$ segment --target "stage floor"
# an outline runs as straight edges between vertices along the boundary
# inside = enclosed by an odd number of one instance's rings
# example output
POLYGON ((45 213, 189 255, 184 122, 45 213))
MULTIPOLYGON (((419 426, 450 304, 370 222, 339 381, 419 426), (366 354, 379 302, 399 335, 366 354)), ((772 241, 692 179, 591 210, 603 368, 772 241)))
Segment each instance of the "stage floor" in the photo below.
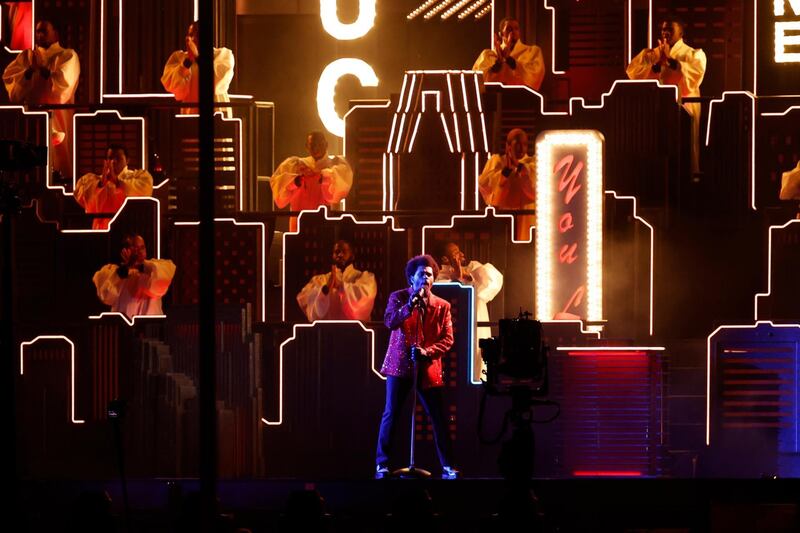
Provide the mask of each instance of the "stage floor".
MULTIPOLYGON (((507 524, 502 520, 506 511, 532 525, 538 521, 546 531, 799 531, 800 479, 590 479, 534 479, 529 486, 538 501, 536 507, 527 506, 528 489, 514 490, 501 479, 342 481, 288 480, 246 480, 218 482, 219 505, 227 527, 246 527, 253 531, 291 530, 293 517, 299 508, 303 517, 314 518, 316 500, 307 491, 318 491, 324 500, 324 513, 317 525, 328 531, 392 531, 410 520, 423 519, 438 531, 493 531, 507 524)), ((94 481, 27 481, 20 483, 21 510, 31 531, 60 530, 66 520, 77 520, 93 496, 107 491, 111 499, 111 516, 122 529, 124 510, 120 480, 94 481)), ((197 515, 192 499, 199 487, 198 479, 129 480, 128 485, 131 521, 136 531, 174 531, 177 524, 197 515)))

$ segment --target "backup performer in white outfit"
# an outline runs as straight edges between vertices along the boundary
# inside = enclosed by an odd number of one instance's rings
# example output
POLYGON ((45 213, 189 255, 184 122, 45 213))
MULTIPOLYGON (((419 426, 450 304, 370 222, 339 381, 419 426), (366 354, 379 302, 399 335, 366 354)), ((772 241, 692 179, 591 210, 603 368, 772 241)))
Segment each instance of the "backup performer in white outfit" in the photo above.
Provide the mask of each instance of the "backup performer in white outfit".
MULTIPOLYGON (((31 105, 64 104, 73 104, 80 75, 80 63, 77 53, 72 49, 60 47, 59 32, 50 21, 43 20, 37 23, 35 33, 36 49, 23 51, 4 69, 3 80, 11 103, 31 105)), ((50 141, 52 167, 66 176, 71 176, 71 125, 73 109, 56 109, 51 112, 50 141)))
POLYGON ((493 49, 487 49, 483 51, 473 65, 472 70, 482 71, 486 82, 501 82, 507 85, 525 85, 537 91, 540 89, 545 73, 545 67, 543 55, 541 49, 535 45, 527 45, 521 42, 519 22, 514 19, 505 17, 499 24, 500 31, 495 36, 493 49))
POLYGON ((343 319, 369 321, 377 292, 375 276, 371 272, 357 270, 353 265, 355 257, 348 241, 340 240, 335 243, 332 253, 333 264, 329 273, 314 276, 297 295, 297 301, 309 321, 343 319))
MULTIPOLYGON (((515 127, 507 134, 505 153, 493 155, 487 162, 479 178, 479 190, 486 204, 500 209, 521 210, 535 210, 535 192, 536 166, 535 158, 528 155, 528 137, 524 130, 515 127)), ((529 214, 515 215, 515 239, 526 240, 530 239, 531 229, 535 224, 535 215, 529 214)))
MULTIPOLYGON (((309 156, 304 158, 293 156, 286 159, 277 167, 270 181, 274 202, 279 209, 289 205, 292 211, 315 210, 321 205, 330 206, 339 202, 348 195, 353 181, 353 170, 343 157, 327 155, 328 144, 323 132, 315 131, 308 134, 306 145, 309 156)), ((297 217, 291 217, 290 222, 290 231, 297 231, 297 217)))
MULTIPOLYGON (((190 25, 185 39, 186 49, 173 52, 165 65, 161 81, 166 90, 174 95, 177 101, 195 103, 199 101, 199 74, 197 60, 199 53, 199 22, 195 21, 190 25)), ((234 75, 235 57, 229 48, 213 48, 214 82, 214 102, 230 102, 228 91, 234 75)), ((199 112, 194 106, 180 109, 182 114, 190 114, 199 112)), ((228 119, 232 116, 231 108, 215 108, 215 111, 222 111, 228 119)))
MULTIPOLYGON (((453 281, 472 286, 475 292, 475 310, 476 322, 490 322, 488 303, 494 299, 503 287, 503 275, 490 263, 481 263, 475 260, 467 261, 465 255, 455 242, 446 242, 440 251, 440 271, 436 281, 453 281)), ((475 363, 477 368, 472 370, 477 372, 479 377, 482 366, 478 344, 479 339, 492 337, 490 326, 477 326, 474 337, 475 363)))
MULTIPOLYGON (((144 169, 132 170, 128 169, 127 151, 124 146, 113 144, 108 148, 101 175, 87 173, 78 180, 74 193, 75 200, 85 209, 86 213, 116 213, 124 203, 126 196, 141 196, 148 197, 152 195, 153 185, 153 177, 144 169)), ((110 218, 94 218, 92 229, 107 229, 110 218)))
POLYGON ((99 299, 105 304, 111 306, 111 311, 123 313, 129 317, 140 315, 156 315, 163 314, 161 299, 167 291, 176 271, 176 266, 171 260, 161 259, 147 259, 146 245, 142 237, 136 234, 125 237, 120 264, 108 264, 95 273, 93 279, 99 299))
MULTIPOLYGON (((658 41, 658 46, 652 49, 644 49, 631 61, 626 70, 629 79, 657 79, 663 84, 677 86, 680 98, 700 96, 700 87, 705 73, 707 60, 703 50, 690 47, 683 40, 685 23, 675 20, 664 20, 661 25, 661 37, 658 41)), ((699 136, 701 108, 699 102, 683 103, 683 106, 692 118, 692 173, 699 172, 699 136)))

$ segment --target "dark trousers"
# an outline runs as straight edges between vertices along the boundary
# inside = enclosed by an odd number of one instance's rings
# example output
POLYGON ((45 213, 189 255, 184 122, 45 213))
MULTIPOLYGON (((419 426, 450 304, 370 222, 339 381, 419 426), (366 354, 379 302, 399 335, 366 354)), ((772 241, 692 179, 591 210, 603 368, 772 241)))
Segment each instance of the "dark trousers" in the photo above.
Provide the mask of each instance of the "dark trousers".
MULTIPOLYGON (((386 383, 386 399, 379 432, 376 457, 376 465, 388 465, 394 432, 401 409, 412 387, 412 379, 388 376, 386 383)), ((435 387, 427 389, 418 388, 418 397, 430 419, 433 427, 435 444, 440 462, 442 466, 452 466, 451 460, 450 443, 443 412, 443 387, 435 387)), ((402 420, 402 424, 410 421, 402 420)))

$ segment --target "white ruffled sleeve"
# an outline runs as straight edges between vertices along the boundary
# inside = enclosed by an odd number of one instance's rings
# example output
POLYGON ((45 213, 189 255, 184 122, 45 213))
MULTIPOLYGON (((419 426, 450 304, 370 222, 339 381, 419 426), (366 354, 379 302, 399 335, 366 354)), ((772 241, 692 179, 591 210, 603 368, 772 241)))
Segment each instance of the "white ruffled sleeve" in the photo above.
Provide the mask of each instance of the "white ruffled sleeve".
POLYGON ((93 279, 96 289, 98 298, 105 304, 114 307, 118 302, 121 287, 124 281, 117 275, 117 270, 118 266, 113 264, 107 264, 94 274, 93 279))

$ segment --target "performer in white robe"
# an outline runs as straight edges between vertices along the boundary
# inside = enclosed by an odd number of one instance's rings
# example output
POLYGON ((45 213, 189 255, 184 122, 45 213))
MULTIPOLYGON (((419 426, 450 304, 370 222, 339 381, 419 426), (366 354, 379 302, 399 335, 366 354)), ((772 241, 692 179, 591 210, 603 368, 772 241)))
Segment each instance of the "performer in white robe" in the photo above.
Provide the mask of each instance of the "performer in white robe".
MULTIPOLYGON (((782 174, 781 189, 778 197, 782 200, 800 200, 800 161, 794 169, 787 171, 782 174)), ((796 218, 800 219, 800 208, 799 206, 796 218)))
MULTIPOLYGON (((631 61, 626 70, 629 79, 657 79, 663 84, 677 86, 680 98, 700 96, 700 87, 705 73, 707 61, 703 50, 690 47, 683 40, 684 24, 679 21, 663 21, 661 27, 661 38, 656 48, 643 50, 631 61)), ((692 173, 699 172, 699 139, 701 107, 698 102, 682 104, 692 119, 692 173)))
MULTIPOLYGON (((80 75, 80 62, 76 52, 68 48, 62 48, 59 42, 59 33, 50 21, 42 20, 36 24, 35 36, 36 48, 32 50, 24 50, 4 69, 3 80, 11 103, 31 105, 64 104, 72 104, 80 75)), ((51 112, 50 141, 52 170, 58 171, 65 176, 71 176, 71 125, 73 109, 56 109, 51 112)))
POLYGON ((329 273, 314 276, 297 295, 297 302, 310 321, 343 319, 369 321, 377 292, 375 276, 371 272, 357 270, 353 265, 354 257, 351 246, 347 241, 339 240, 334 245, 332 255, 333 264, 329 273))
MULTIPOLYGON (((308 134, 306 146, 310 156, 302 158, 293 156, 286 159, 278 166, 270 180, 274 203, 279 209, 289 205, 292 211, 315 210, 321 205, 331 205, 339 202, 347 196, 352 185, 353 177, 353 170, 344 158, 336 156, 331 157, 327 155, 327 141, 323 133, 316 131, 308 134)), ((291 217, 290 222, 290 231, 297 231, 297 217, 291 217)))
POLYGON ((545 73, 545 64, 541 49, 535 45, 527 45, 521 42, 519 24, 515 19, 507 18, 501 21, 499 25, 500 32, 495 34, 494 49, 484 49, 473 65, 472 70, 483 71, 485 82, 501 82, 508 85, 525 85, 537 91, 540 89, 545 73))
POLYGON ((167 291, 176 271, 176 266, 172 261, 163 259, 147 259, 145 241, 137 234, 125 238, 125 243, 121 253, 121 264, 107 264, 94 274, 93 281, 96 287, 98 298, 105 304, 111 306, 111 312, 120 312, 129 317, 140 315, 158 315, 163 314, 161 299, 167 291))
MULTIPOLYGON (((196 20, 189 27, 186 38, 186 50, 179 50, 172 53, 164 68, 161 81, 166 90, 175 95, 176 100, 182 102, 199 102, 199 74, 197 62, 199 42, 199 24, 196 20)), ((214 81, 214 102, 230 102, 228 91, 234 75, 234 55, 230 49, 222 47, 213 49, 214 81)), ((196 107, 181 108, 181 114, 191 114, 199 112, 196 107)), ((232 114, 231 108, 214 108, 224 113, 227 118, 231 118, 232 114)))
MULTIPOLYGON (((488 309, 488 303, 492 301, 503 287, 503 275, 490 263, 483 264, 475 260, 467 262, 466 257, 455 242, 447 242, 440 251, 440 271, 436 281, 454 281, 473 286, 475 293, 474 298, 476 323, 490 321, 488 309)), ((480 371, 484 368, 480 354, 478 342, 480 338, 488 338, 492 336, 491 327, 487 326, 476 326, 474 341, 475 366, 473 370, 475 378, 480 378, 480 371)))
MULTIPOLYGON (((535 158, 527 154, 528 146, 527 134, 521 129, 513 129, 507 135, 505 155, 494 154, 487 162, 479 178, 479 189, 484 201, 487 205, 502 209, 535 209, 535 189, 536 169, 535 158)), ((530 228, 535 225, 535 215, 525 214, 515 216, 515 239, 520 240, 530 240, 530 228)))
MULTIPOLYGON (((124 203, 126 196, 141 196, 148 197, 152 195, 153 185, 153 178, 145 169, 131 170, 127 167, 128 162, 126 149, 120 145, 111 145, 107 151, 107 155, 101 174, 87 173, 78 180, 74 194, 76 201, 85 209, 86 213, 116 213, 124 203)), ((92 225, 93 229, 107 229, 110 218, 95 218, 92 225)))

